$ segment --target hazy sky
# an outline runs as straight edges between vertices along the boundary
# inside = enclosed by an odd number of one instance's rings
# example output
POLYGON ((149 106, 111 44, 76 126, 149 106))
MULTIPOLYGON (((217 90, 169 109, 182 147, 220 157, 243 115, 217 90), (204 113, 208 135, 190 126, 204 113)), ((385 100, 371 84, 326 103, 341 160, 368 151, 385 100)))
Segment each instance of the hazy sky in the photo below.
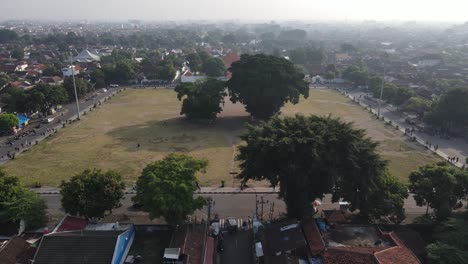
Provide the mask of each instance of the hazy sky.
POLYGON ((308 20, 406 20, 429 21, 468 21, 468 0, 80 0, 76 1, 68 0, 0 0, 1 20, 30 18, 34 19, 75 20, 79 19, 102 20, 125 20, 130 19, 153 20, 225 20, 229 19, 248 20, 289 20, 293 19, 308 20))

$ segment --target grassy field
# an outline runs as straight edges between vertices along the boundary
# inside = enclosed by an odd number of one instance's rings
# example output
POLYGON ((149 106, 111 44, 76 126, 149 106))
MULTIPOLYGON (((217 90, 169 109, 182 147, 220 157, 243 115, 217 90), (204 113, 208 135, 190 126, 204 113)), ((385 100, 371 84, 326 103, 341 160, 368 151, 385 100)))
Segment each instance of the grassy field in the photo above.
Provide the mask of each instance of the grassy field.
POLYGON ((378 149, 383 158, 389 161, 389 169, 391 173, 406 182, 410 172, 422 165, 440 161, 439 157, 427 150, 417 143, 409 142, 400 132, 378 120, 362 108, 344 96, 334 91, 326 89, 311 89, 310 96, 307 100, 302 100, 298 105, 288 105, 282 109, 282 113, 286 115, 292 115, 296 113, 337 116, 348 122, 353 122, 356 128, 366 129, 367 135, 380 143, 378 149))
MULTIPOLYGON (((238 137, 248 117, 241 105, 234 105, 227 101, 223 112, 214 124, 190 122, 179 116, 180 104, 172 90, 163 89, 131 90, 127 89, 84 117, 82 121, 70 125, 52 137, 40 143, 30 151, 17 157, 14 161, 8 163, 4 166, 7 173, 20 177, 25 184, 41 183, 45 186, 57 186, 62 181, 87 168, 112 169, 122 173, 127 183, 134 182, 145 165, 161 158, 171 152, 184 152, 199 158, 209 159, 209 166, 206 173, 198 175, 201 184, 207 186, 218 186, 223 179, 227 186, 237 186, 237 182, 231 178, 230 172, 238 170, 233 158, 235 154, 235 145, 239 143, 238 137)), ((405 141, 399 132, 385 127, 382 123, 343 96, 332 90, 311 90, 310 98, 295 105, 288 105, 282 109, 283 114, 290 115, 297 113, 326 115, 330 114, 339 116, 348 121, 353 121, 357 127, 366 129, 371 137, 380 142, 379 150, 385 158, 389 160, 391 172, 403 179, 414 169, 423 164, 433 162, 438 159, 420 146, 405 141)))

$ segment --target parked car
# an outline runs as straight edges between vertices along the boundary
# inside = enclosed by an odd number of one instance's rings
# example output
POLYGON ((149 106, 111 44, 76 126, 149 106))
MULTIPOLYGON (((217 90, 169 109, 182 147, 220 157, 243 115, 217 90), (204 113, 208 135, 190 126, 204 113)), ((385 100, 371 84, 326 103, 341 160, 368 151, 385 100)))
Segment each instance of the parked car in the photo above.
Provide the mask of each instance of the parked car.
POLYGON ((238 231, 238 227, 236 219, 232 217, 227 217, 225 221, 226 221, 225 224, 227 231, 233 233, 238 231))
POLYGON ((120 86, 117 84, 111 84, 109 85, 111 88, 115 88, 120 86))

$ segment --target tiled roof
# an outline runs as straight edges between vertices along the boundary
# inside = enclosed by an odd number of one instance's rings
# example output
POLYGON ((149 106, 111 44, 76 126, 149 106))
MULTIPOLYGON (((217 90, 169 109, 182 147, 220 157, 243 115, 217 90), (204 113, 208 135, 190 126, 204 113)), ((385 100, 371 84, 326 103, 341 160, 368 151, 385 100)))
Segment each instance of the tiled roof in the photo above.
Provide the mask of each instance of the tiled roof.
POLYGON ((395 246, 385 248, 381 247, 340 247, 330 248, 325 251, 324 258, 324 264, 362 264, 366 263, 385 264, 420 264, 420 262, 417 258, 402 242, 397 236, 394 232, 387 234, 394 242, 395 246))
POLYGON ((71 231, 83 230, 89 222, 86 219, 75 217, 67 215, 55 229, 54 232, 58 232, 71 231))
POLYGON ((323 210, 323 212, 327 221, 331 222, 335 222, 339 223, 347 221, 346 220, 342 212, 343 211, 337 210, 323 210))
POLYGON ((320 232, 318 229, 317 225, 313 219, 310 219, 303 221, 301 225, 303 232, 308 244, 308 246, 312 254, 315 255, 319 254, 325 250, 325 245, 320 232))
POLYGON ((230 68, 232 63, 236 61, 240 60, 240 59, 239 55, 235 52, 234 51, 230 51, 229 53, 224 56, 223 60, 225 65, 227 69, 230 68))
POLYGON ((98 264, 111 263, 118 235, 123 232, 113 231, 78 231, 72 232, 54 233, 44 236, 38 249, 35 258, 35 264, 98 264))
POLYGON ((33 258, 35 249, 30 246, 23 238, 16 236, 7 242, 7 244, 0 249, 0 263, 3 264, 29 263, 29 260, 33 258))
POLYGON ((373 254, 369 252, 362 252, 345 249, 339 248, 331 248, 326 250, 323 259, 323 264, 377 264, 373 254))
POLYGON ((392 232, 388 234, 391 239, 395 242, 396 246, 379 252, 375 254, 375 256, 379 264, 419 264, 421 263, 417 258, 403 243, 397 236, 395 233, 392 232))

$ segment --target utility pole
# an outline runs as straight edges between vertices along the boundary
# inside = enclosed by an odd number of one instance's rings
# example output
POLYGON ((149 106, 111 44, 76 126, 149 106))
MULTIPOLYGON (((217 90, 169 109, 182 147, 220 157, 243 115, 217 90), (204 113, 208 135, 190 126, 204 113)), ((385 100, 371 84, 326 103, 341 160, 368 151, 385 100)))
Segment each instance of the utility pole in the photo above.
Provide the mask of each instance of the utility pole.
POLYGON ((264 204, 268 204, 269 201, 265 201, 263 200, 263 196, 261 196, 261 201, 259 202, 261 205, 261 219, 263 222, 264 208, 264 204))
POLYGON ((214 201, 211 197, 207 199, 208 201, 208 209, 207 207, 208 211, 207 213, 208 223, 211 219, 211 214, 214 208, 215 201, 214 203, 214 201))
POLYGON ((273 218, 274 208, 274 201, 270 204, 270 207, 269 218, 271 222, 273 218))
POLYGON ((378 110, 377 117, 380 118, 381 105, 383 94, 384 85, 385 77, 385 62, 383 62, 383 75, 381 87, 380 94, 380 96, 378 104, 378 110))
POLYGON ((258 201, 257 194, 255 191, 255 198, 256 202, 255 213, 256 218, 258 218, 258 201))
POLYGON ((73 54, 74 53, 70 52, 70 69, 71 67, 73 81, 74 89, 76 103, 77 119, 78 120, 80 120, 80 113, 79 102, 77 94, 76 84, 75 79, 75 73, 74 75, 75 67, 74 69, 72 58, 73 60, 73 54))

